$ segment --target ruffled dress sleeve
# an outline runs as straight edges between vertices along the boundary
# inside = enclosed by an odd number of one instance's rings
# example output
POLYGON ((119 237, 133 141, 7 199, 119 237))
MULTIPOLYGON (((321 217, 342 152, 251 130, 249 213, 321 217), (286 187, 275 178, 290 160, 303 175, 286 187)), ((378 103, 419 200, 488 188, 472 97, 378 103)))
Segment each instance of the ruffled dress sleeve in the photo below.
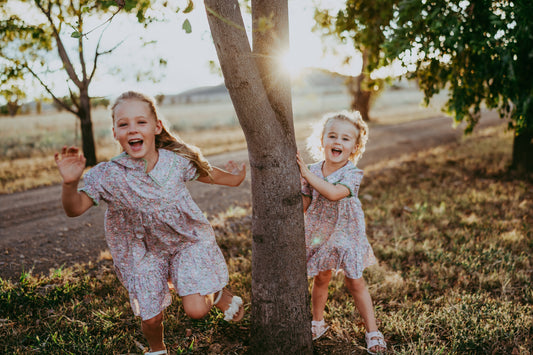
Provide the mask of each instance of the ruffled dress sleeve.
POLYGON ((106 162, 102 162, 97 165, 91 169, 84 175, 83 180, 84 186, 78 189, 78 190, 86 193, 93 201, 94 205, 98 205, 102 200, 106 202, 111 201, 112 195, 106 187, 106 181, 108 181, 109 173, 109 164, 106 162))
POLYGON ((179 155, 177 155, 178 163, 178 169, 179 171, 183 171, 183 181, 185 182, 193 180, 195 180, 200 176, 196 167, 191 161, 186 158, 179 155))
POLYGON ((351 194, 347 197, 357 197, 360 186, 363 176, 363 170, 359 169, 352 165, 342 170, 342 172, 332 183, 336 185, 339 184, 344 186, 348 188, 351 194))

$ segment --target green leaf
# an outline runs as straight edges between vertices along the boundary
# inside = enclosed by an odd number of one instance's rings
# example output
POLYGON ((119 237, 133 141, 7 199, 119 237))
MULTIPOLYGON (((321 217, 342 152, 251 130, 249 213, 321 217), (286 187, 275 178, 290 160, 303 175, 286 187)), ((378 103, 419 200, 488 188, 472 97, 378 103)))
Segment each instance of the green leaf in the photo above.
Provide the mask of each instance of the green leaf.
POLYGON ((183 23, 182 28, 185 32, 189 34, 190 33, 192 32, 192 28, 190 23, 188 19, 186 19, 183 23))
POLYGON ((194 4, 192 0, 188 0, 188 2, 187 6, 183 11, 183 13, 187 13, 191 12, 194 8, 194 4))
POLYGON ((79 38, 81 37, 81 33, 77 31, 74 31, 71 35, 72 38, 79 38))

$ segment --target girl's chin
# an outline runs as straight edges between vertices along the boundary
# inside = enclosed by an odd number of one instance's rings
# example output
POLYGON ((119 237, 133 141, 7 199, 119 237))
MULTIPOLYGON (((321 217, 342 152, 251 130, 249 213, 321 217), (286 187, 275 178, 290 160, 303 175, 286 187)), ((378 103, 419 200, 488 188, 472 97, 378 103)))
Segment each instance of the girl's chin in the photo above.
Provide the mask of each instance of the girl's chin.
POLYGON ((329 160, 330 163, 337 164, 343 164, 347 163, 349 159, 345 157, 339 156, 331 156, 326 160, 329 160))

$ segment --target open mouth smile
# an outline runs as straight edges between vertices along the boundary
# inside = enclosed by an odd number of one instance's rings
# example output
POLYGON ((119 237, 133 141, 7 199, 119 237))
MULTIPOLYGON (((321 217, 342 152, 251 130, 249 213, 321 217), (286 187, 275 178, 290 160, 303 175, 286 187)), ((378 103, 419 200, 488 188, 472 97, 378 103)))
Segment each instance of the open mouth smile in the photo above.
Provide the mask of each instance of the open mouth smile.
POLYGON ((129 140, 128 143, 133 150, 137 150, 141 149, 143 144, 143 140, 141 139, 131 139, 133 140, 129 140))
POLYGON ((333 156, 340 156, 342 154, 342 150, 337 148, 332 148, 331 151, 333 156))

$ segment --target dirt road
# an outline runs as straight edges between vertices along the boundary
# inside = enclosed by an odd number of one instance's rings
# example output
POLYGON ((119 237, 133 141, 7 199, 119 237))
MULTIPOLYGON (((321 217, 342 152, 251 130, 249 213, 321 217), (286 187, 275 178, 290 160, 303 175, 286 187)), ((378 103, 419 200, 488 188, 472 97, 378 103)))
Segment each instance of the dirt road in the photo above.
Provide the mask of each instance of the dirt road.
MULTIPOLYGON (((69 218, 64 215, 60 200, 61 187, 57 185, 6 195, 0 195, 0 278, 18 278, 21 272, 33 270, 33 274, 48 273, 50 269, 91 261, 97 262, 101 253, 107 249, 104 237, 103 221, 105 209, 105 205, 92 208, 82 216, 75 218, 69 218)), ((462 128, 452 129, 450 118, 438 117, 394 125, 371 127, 367 148, 362 160, 358 165, 362 167, 410 153, 458 140, 463 136, 462 128)), ((249 204, 251 200, 250 187, 250 173, 240 187, 234 188, 216 186, 193 182, 188 185, 193 197, 202 210, 210 214, 225 211, 229 206, 249 204)), ((208 157, 213 165, 221 166, 229 160, 248 161, 247 151, 239 151, 220 155, 208 157)), ((502 123, 497 114, 492 112, 484 115, 476 129, 502 123)), ((304 142, 299 142, 300 150, 305 151, 304 142)))

